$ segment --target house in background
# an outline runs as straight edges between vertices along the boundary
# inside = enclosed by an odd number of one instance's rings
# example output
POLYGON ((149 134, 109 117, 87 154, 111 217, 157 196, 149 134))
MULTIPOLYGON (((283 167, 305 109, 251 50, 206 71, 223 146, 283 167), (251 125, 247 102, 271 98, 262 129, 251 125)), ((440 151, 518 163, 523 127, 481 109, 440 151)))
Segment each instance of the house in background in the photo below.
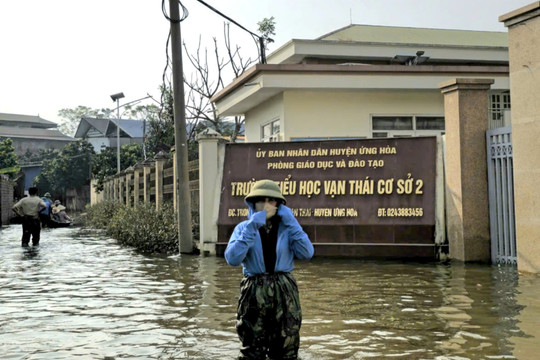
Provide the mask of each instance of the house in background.
MULTIPOLYGON (((16 153, 19 157, 24 155, 29 152, 38 154, 40 150, 59 149, 76 140, 61 133, 57 128, 57 124, 37 116, 5 113, 0 113, 0 140, 11 139, 16 153)), ((41 175, 41 162, 29 164, 20 164, 21 170, 17 178, 17 188, 14 195, 21 198, 26 189, 31 187, 36 176, 41 175)))
MULTIPOLYGON (((117 119, 105 119, 82 117, 75 134, 75 138, 81 138, 86 140, 93 145, 94 150, 97 154, 101 152, 102 147, 117 147, 117 119)), ((120 145, 131 143, 137 143, 142 144, 144 137, 144 122, 140 120, 120 119, 120 145)))
POLYGON ((76 140, 61 133, 57 128, 57 124, 42 118, 38 114, 37 116, 16 114, 0 113, 0 140, 4 140, 8 138, 12 139, 16 154, 22 156, 28 151, 36 153, 40 150, 55 149, 59 149, 71 142, 76 140))
POLYGON ((506 32, 493 32, 359 25, 351 25, 313 40, 291 40, 268 56, 267 63, 253 66, 227 86, 212 99, 221 116, 245 115, 245 142, 286 141, 360 138, 424 136, 444 133, 444 99, 438 84, 453 78, 489 78, 495 80, 490 92, 490 128, 500 127, 509 121, 510 96, 509 75, 508 36, 506 32))

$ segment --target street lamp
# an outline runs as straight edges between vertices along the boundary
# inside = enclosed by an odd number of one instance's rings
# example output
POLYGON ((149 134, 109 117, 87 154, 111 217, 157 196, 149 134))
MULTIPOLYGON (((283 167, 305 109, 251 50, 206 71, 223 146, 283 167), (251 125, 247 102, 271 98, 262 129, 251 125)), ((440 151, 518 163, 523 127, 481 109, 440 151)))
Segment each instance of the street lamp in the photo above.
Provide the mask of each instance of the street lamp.
POLYGON ((119 99, 123 98, 125 97, 122 91, 121 93, 117 93, 110 96, 114 103, 115 100, 117 104, 117 173, 120 173, 121 169, 120 168, 120 125, 119 104, 119 99))

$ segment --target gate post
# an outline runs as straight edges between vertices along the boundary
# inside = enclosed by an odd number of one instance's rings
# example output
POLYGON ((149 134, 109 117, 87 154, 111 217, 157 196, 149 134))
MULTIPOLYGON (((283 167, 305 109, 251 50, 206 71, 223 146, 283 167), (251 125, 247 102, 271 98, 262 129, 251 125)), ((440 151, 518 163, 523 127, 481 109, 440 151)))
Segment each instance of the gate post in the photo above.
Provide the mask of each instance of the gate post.
POLYGON ((144 203, 146 203, 150 202, 151 195, 150 192, 151 183, 150 178, 151 169, 153 164, 153 160, 149 158, 145 160, 144 160, 142 164, 144 166, 143 171, 144 180, 143 178, 144 189, 143 196, 144 194, 144 203))
POLYGON ((444 96, 446 140, 446 188, 447 198, 446 205, 449 252, 450 258, 465 261, 475 261, 490 262, 489 211, 487 177, 487 166, 485 134, 488 129, 489 88, 495 81, 491 79, 454 79, 438 84, 444 96))
POLYGON ((118 200, 118 178, 116 173, 112 178, 113 196, 114 201, 117 202, 118 200))
POLYGON ((134 207, 137 207, 140 200, 140 178, 141 170, 144 166, 140 163, 134 164, 134 207))
POLYGON ((124 175, 125 173, 126 172, 122 171, 117 174, 118 184, 118 198, 120 202, 122 205, 126 204, 124 200, 125 194, 124 185, 125 181, 125 177, 124 175))
POLYGON ((215 245, 217 242, 217 214, 219 209, 216 209, 216 204, 219 204, 221 193, 215 189, 221 185, 222 173, 219 168, 219 156, 218 145, 221 135, 212 129, 206 129, 197 135, 197 140, 199 143, 199 205, 200 249, 201 253, 207 253, 211 255, 215 255, 215 245))
POLYGON ((540 102, 539 98, 540 86, 540 48, 537 43, 540 35, 540 4, 537 0, 530 4, 502 16, 498 18, 508 28, 509 42, 510 77, 512 108, 512 123, 514 194, 517 256, 517 262, 518 270, 533 273, 540 273, 540 243, 539 239, 540 227, 539 215, 540 211, 540 193, 538 189, 538 182, 540 149, 538 145, 538 140, 540 136, 540 102))
POLYGON ((164 166, 168 159, 169 155, 163 151, 161 151, 155 155, 154 160, 155 158, 155 190, 156 196, 155 198, 156 210, 159 210, 163 203, 163 194, 164 190, 163 185, 164 182, 163 175, 164 166))
POLYGON ((110 201, 114 201, 114 186, 113 188, 114 181, 112 176, 108 176, 107 179, 107 185, 108 193, 107 200, 110 201))
POLYGON ((131 207, 132 203, 131 202, 131 188, 132 176, 134 172, 134 171, 133 167, 129 166, 125 171, 125 192, 126 200, 125 204, 129 207, 131 207))

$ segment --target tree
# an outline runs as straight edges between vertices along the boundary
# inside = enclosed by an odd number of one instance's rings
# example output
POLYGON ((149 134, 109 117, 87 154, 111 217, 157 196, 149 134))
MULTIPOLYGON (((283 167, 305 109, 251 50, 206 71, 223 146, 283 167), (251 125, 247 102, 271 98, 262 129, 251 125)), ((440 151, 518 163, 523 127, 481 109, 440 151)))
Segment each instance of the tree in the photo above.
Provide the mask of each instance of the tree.
POLYGON ((66 108, 59 110, 58 115, 61 119, 61 121, 58 127, 60 131, 66 135, 70 136, 74 136, 80 121, 82 117, 107 118, 113 118, 114 110, 106 108, 102 109, 94 109, 84 106, 79 105, 77 108, 73 109, 66 108))
POLYGON ((51 157, 54 153, 54 149, 42 149, 38 151, 40 152, 33 152, 29 149, 27 149, 27 150, 23 155, 19 157, 19 163, 21 164, 25 164, 39 162, 43 161, 43 160, 51 157))
MULTIPOLYGON (((213 52, 210 66, 208 50, 201 51, 201 38, 196 50, 192 53, 184 42, 183 45, 188 59, 194 70, 193 74, 189 78, 184 75, 184 82, 188 89, 186 96, 186 121, 190 123, 192 130, 209 127, 225 135, 229 135, 234 142, 244 122, 244 117, 236 116, 231 119, 225 119, 217 113, 215 106, 210 100, 224 87, 225 80, 231 77, 236 78, 246 71, 256 60, 242 55, 240 45, 233 46, 231 42, 230 27, 229 23, 224 23, 224 41, 225 55, 220 54, 220 45, 214 36, 213 41, 213 52)), ((268 35, 275 35, 275 22, 273 17, 264 19, 258 23, 260 32, 265 39, 265 46, 273 41, 268 35)), ((191 140, 194 136, 194 132, 189 135, 191 140)))
MULTIPOLYGON (((93 156, 92 165, 92 174, 97 183, 96 188, 97 192, 103 190, 103 184, 105 177, 116 174, 117 170, 117 152, 115 148, 105 148, 100 153, 93 156)), ((142 145, 135 143, 121 145, 120 149, 121 169, 125 169, 143 160, 143 156, 142 145)))
POLYGON ((275 20, 273 16, 269 18, 265 18, 261 21, 256 24, 259 26, 258 30, 264 40, 265 49, 267 50, 268 48, 268 44, 272 43, 275 41, 269 36, 271 35, 275 35, 275 20))
POLYGON ((58 150, 54 150, 51 157, 43 160, 41 174, 35 179, 35 185, 43 191, 47 191, 52 192, 57 195, 64 196, 66 188, 78 187, 89 183, 91 173, 90 169, 92 157, 95 153, 91 144, 84 140, 78 140, 69 144, 58 150))
POLYGON ((161 94, 161 108, 156 107, 150 116, 148 116, 148 131, 145 139, 146 149, 151 156, 161 151, 169 152, 175 143, 173 96, 171 87, 163 84, 160 88, 161 94))
MULTIPOLYGON (((161 151, 169 152, 175 144, 174 114, 173 103, 173 94, 170 86, 165 85, 160 88, 162 94, 161 99, 161 108, 153 106, 153 110, 149 112, 149 108, 145 106, 144 109, 135 108, 133 116, 137 117, 140 113, 145 113, 148 125, 145 139, 146 153, 147 157, 151 157, 161 151)), ((197 132, 201 131, 205 128, 202 124, 198 124, 191 122, 187 122, 186 127, 188 139, 188 160, 194 160, 198 158, 198 144, 195 140, 195 136, 197 132)))
POLYGON ((18 165, 18 158, 15 152, 12 139, 8 138, 0 142, 0 169, 14 167, 18 165))

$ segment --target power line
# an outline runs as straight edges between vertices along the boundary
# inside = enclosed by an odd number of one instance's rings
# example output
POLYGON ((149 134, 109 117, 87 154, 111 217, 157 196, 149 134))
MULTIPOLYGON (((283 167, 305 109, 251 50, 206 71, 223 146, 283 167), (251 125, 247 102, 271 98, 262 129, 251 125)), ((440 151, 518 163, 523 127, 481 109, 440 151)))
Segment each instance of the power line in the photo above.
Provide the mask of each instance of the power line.
POLYGON ((236 25, 250 34, 254 37, 258 39, 260 50, 261 63, 266 63, 265 51, 264 42, 265 39, 261 36, 249 30, 234 20, 213 7, 202 0, 197 0, 197 1, 216 13, 235 24, 236 25))
POLYGON ((221 12, 205 2, 201 0, 196 0, 218 14, 223 17, 230 21, 247 32, 254 36, 258 38, 261 38, 261 36, 257 34, 252 32, 231 18, 221 12))

